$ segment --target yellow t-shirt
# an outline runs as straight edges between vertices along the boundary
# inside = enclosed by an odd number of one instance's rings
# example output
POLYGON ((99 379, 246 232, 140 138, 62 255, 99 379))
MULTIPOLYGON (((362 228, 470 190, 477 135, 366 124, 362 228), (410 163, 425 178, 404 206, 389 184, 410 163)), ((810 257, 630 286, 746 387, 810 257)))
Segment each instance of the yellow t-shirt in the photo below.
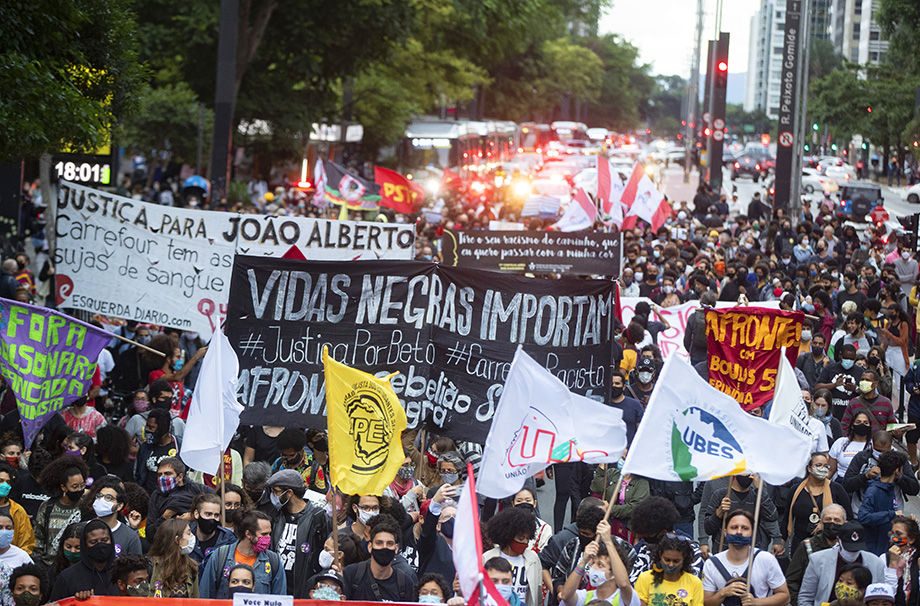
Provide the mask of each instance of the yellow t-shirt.
POLYGON ((637 580, 635 589, 641 601, 648 606, 703 606, 703 590, 702 581, 697 577, 689 573, 684 572, 677 582, 663 580, 659 585, 655 585, 651 570, 641 574, 637 580))

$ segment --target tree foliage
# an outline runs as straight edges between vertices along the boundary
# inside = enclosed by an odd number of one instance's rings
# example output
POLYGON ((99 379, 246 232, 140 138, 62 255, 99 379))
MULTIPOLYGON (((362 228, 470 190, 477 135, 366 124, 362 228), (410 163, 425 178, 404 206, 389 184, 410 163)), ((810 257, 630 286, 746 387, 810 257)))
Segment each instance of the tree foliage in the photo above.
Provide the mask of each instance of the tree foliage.
POLYGON ((112 127, 120 113, 131 108, 144 76, 138 62, 134 34, 134 23, 127 0, 4 0, 0 5, 0 148, 0 156, 9 159, 52 153, 67 148, 79 151, 88 151, 108 142, 112 127))
POLYGON ((920 4, 915 0, 878 0, 874 14, 875 20, 889 40, 888 58, 894 64, 899 66, 903 73, 915 75, 920 75, 920 4))

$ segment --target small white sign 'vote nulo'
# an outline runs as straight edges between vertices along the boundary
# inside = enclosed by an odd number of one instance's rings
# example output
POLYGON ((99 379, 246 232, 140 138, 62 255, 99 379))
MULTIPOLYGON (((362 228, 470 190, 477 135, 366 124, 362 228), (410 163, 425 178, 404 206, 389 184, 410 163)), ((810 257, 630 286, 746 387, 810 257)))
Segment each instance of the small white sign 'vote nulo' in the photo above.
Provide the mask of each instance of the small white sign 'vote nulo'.
POLYGON ((289 595, 252 594, 242 593, 236 593, 233 597, 233 606, 293 606, 293 596, 289 595))

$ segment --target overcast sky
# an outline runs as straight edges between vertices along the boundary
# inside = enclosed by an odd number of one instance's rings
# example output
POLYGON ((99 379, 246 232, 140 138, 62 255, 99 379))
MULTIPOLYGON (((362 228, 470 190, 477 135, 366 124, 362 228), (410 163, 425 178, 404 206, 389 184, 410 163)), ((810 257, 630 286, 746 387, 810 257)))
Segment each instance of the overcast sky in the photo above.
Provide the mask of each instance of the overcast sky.
MULTIPOLYGON (((696 0, 614 0, 613 6, 600 20, 600 33, 617 33, 639 48, 641 62, 652 64, 652 74, 689 76, 696 22, 696 0)), ((761 5, 761 0, 727 0, 723 2, 722 31, 730 32, 729 73, 746 72, 747 68, 750 31, 750 18, 761 5)), ((700 62, 705 63, 706 40, 714 38, 716 0, 705 0, 706 13, 704 17, 702 57, 700 62)))

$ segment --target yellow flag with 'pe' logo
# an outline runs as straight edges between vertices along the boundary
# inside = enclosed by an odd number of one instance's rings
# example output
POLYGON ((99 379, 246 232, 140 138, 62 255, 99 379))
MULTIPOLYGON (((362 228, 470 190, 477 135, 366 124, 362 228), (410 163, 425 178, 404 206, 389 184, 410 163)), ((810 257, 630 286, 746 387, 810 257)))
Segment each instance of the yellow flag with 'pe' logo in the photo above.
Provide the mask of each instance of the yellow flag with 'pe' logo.
POLYGON ((381 379, 335 361, 324 348, 323 353, 331 478, 333 485, 346 494, 369 495, 382 495, 384 489, 392 482, 405 459, 400 437, 407 425, 406 415, 389 381, 389 377, 381 379))

